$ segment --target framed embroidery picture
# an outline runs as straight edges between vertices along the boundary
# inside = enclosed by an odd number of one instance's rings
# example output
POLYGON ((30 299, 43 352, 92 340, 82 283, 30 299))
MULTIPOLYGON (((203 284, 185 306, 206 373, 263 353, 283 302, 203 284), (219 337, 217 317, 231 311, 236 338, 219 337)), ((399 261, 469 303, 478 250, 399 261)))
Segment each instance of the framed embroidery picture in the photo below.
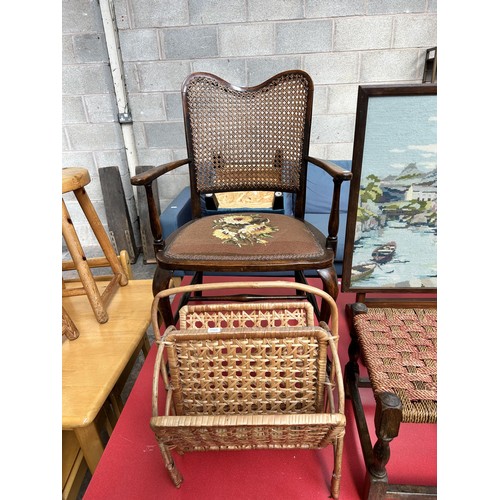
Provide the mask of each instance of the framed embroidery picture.
POLYGON ((359 87, 358 94, 352 168, 353 176, 350 185, 349 203, 342 280, 342 291, 369 292, 413 291, 435 293, 437 288, 437 87, 434 83, 413 85, 372 85, 359 87))

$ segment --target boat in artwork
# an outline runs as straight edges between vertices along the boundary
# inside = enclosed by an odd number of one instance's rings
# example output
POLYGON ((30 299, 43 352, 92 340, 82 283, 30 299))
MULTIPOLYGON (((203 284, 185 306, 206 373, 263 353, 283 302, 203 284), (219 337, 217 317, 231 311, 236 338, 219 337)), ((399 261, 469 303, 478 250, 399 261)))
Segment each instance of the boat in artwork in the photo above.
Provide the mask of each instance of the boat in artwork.
POLYGON ((357 281, 363 279, 372 274, 375 269, 377 264, 373 262, 368 262, 352 266, 351 277, 351 281, 357 281))
POLYGON ((377 247, 372 253, 372 257, 373 261, 379 264, 385 263, 390 261, 393 257, 396 251, 396 241, 391 241, 383 245, 377 247))

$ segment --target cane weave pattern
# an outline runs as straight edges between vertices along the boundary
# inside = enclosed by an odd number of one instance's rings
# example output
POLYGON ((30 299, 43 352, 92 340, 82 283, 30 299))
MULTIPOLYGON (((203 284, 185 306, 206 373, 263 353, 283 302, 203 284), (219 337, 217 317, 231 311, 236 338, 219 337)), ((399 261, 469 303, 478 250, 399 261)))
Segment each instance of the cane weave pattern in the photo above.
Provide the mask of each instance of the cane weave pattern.
POLYGON ((437 423, 437 313, 435 309, 407 309, 369 308, 367 313, 355 315, 354 320, 355 331, 360 345, 363 360, 367 368, 370 380, 375 394, 386 391, 395 393, 401 400, 403 409, 402 422, 437 423))
POLYGON ((203 328, 233 328, 246 327, 251 328, 309 326, 314 326, 314 312, 311 304, 305 302, 289 303, 274 303, 244 304, 226 304, 223 310, 218 304, 188 305, 182 307, 179 312, 179 325, 181 330, 203 328))
POLYGON ((322 448, 334 442, 338 438, 343 436, 345 431, 342 418, 335 414, 301 415, 230 417, 226 416, 198 417, 170 417, 164 421, 169 425, 164 427, 160 419, 155 427, 155 433, 158 439, 171 448, 175 447, 183 451, 232 450, 285 448, 306 449, 322 448))
POLYGON ((323 408, 326 365, 327 336, 323 330, 317 327, 288 328, 271 331, 264 329, 234 329, 202 334, 199 330, 172 332, 167 336, 166 345, 176 415, 296 414, 317 413, 323 408))
POLYGON ((268 85, 254 89, 236 90, 207 75, 201 75, 192 79, 186 90, 186 101, 192 140, 192 150, 197 189, 201 193, 252 190, 297 192, 300 188, 300 175, 303 157, 307 155, 304 145, 309 82, 305 75, 290 73, 273 79, 268 85))
MULTIPOLYGON (((180 314, 184 327, 178 330, 170 326, 159 341, 154 371, 151 427, 157 439, 164 463, 174 485, 179 487, 183 479, 175 464, 172 448, 180 453, 192 451, 298 448, 315 449, 333 445, 334 461, 330 492, 332 498, 339 499, 343 443, 346 421, 344 413, 344 391, 341 369, 336 347, 337 327, 333 336, 325 322, 315 327, 310 303, 291 300, 289 302, 219 303, 183 306, 180 314), (166 397, 163 415, 159 414, 160 401, 166 397), (158 393, 161 378, 167 393, 158 393)), ((156 301, 151 316, 157 318, 156 301)), ((318 292, 312 287, 308 287, 309 294, 318 292)), ((158 325, 153 321, 156 336, 158 325)))

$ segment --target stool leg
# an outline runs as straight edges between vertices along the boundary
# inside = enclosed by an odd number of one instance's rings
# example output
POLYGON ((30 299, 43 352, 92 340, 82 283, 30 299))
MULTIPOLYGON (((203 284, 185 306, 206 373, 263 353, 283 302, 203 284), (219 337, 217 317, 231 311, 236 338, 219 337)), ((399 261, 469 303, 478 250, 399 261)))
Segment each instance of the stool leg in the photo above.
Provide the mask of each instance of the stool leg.
POLYGON ((385 498, 388 482, 386 467, 390 457, 390 442, 398 435, 402 416, 402 407, 400 399, 394 393, 386 392, 382 392, 376 396, 375 428, 377 437, 378 438, 373 448, 372 460, 368 467, 366 487, 370 488, 366 499, 373 500, 377 500, 385 498))
POLYGON ((123 269, 122 268, 115 251, 103 226, 86 192, 85 188, 82 187, 73 191, 103 251, 115 275, 120 275, 120 285, 123 286, 127 284, 128 280, 123 269))
POLYGON ((67 312, 63 305, 62 310, 62 334, 65 335, 68 339, 73 340, 77 339, 79 337, 79 333, 78 329, 67 312))
POLYGON ((99 323, 104 323, 108 321, 108 316, 92 273, 88 264, 86 258, 70 216, 64 201, 62 199, 62 233, 69 251, 71 255, 77 271, 90 303, 96 318, 99 323))

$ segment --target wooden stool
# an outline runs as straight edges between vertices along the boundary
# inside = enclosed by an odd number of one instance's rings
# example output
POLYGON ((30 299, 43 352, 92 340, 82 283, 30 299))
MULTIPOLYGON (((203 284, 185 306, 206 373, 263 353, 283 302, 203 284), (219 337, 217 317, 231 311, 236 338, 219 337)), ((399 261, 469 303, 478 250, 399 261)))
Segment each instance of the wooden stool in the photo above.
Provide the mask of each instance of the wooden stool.
POLYGON ((433 486, 390 484, 386 467, 390 457, 390 443, 398 435, 401 423, 437 423, 437 312, 435 308, 411 308, 369 307, 359 302, 348 306, 351 340, 349 348, 349 360, 345 369, 346 394, 351 399, 366 468, 365 488, 363 498, 369 500, 377 500, 403 498, 416 498, 429 499, 437 497, 437 488, 433 486), (375 422, 376 443, 372 445, 359 388, 371 387, 376 401, 375 422), (368 373, 368 379, 361 378, 358 361, 362 362, 368 373))
POLYGON ((127 285, 128 279, 119 261, 115 251, 101 222, 83 186, 90 184, 90 176, 88 170, 84 168, 62 168, 62 194, 73 191, 95 235, 104 254, 104 257, 87 259, 80 242, 63 198, 62 203, 62 233, 68 249, 73 260, 63 262, 63 270, 76 269, 83 286, 78 288, 65 288, 63 279, 63 297, 86 294, 93 310, 98 323, 105 323, 109 320, 106 308, 118 285, 123 286, 127 285), (98 290, 94 276, 91 271, 91 267, 112 267, 113 277, 102 294, 98 290))

